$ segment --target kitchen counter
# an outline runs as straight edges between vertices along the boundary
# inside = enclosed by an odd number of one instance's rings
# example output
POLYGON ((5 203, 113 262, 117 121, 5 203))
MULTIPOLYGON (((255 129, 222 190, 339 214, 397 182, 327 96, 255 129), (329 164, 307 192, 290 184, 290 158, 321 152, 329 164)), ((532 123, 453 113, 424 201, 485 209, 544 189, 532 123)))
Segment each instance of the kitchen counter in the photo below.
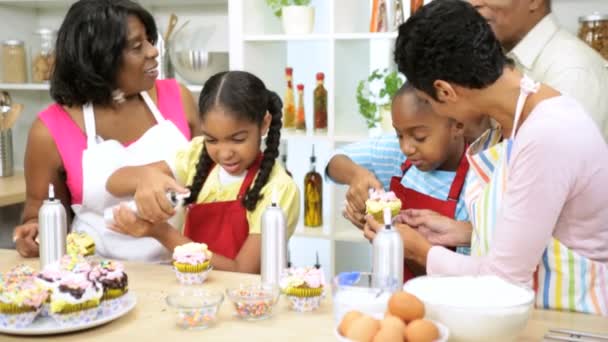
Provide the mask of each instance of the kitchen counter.
POLYGON ((10 177, 0 177, 0 207, 24 202, 26 197, 26 192, 25 179, 23 171, 15 171, 14 175, 10 177))
MULTIPOLYGON (((167 293, 179 286, 170 266, 135 263, 124 263, 129 277, 129 289, 137 298, 137 305, 130 313, 106 325, 88 330, 54 337, 54 341, 146 341, 182 342, 189 341, 287 341, 291 342, 304 341, 335 341, 331 297, 326 298, 318 311, 311 313, 298 313, 289 311, 283 297, 278 305, 274 317, 264 321, 252 322, 241 321, 232 317, 233 307, 226 297, 221 308, 217 325, 206 330, 192 331, 185 331, 175 326, 175 315, 165 303, 167 293)), ((608 334, 608 319, 598 316, 539 310, 535 310, 519 341, 540 341, 549 328, 573 329, 608 334)), ((227 287, 258 280, 260 276, 217 271, 212 271, 204 286, 222 291, 227 287)), ((0 271, 6 271, 11 267, 20 263, 25 263, 38 268, 38 259, 22 259, 14 250, 0 250, 0 271)), ((0 335, 1 341, 40 341, 39 338, 0 335)))

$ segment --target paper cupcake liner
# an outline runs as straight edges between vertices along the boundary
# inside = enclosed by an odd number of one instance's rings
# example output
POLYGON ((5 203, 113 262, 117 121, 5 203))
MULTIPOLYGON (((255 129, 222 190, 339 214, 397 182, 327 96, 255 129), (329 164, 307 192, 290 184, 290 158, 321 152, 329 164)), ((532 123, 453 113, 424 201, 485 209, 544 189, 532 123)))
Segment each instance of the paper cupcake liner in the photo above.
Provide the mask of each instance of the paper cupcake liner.
POLYGON ((321 301, 324 298, 321 296, 311 297, 307 297, 287 296, 289 303, 289 309, 299 312, 310 312, 315 310, 319 308, 321 301))
POLYGON ((178 280, 180 284, 187 285, 193 285, 200 284, 204 283, 208 276, 210 269, 208 269, 202 272, 194 273, 185 272, 181 272, 175 268, 175 273, 178 280))
POLYGON ((30 325, 35 319, 38 314, 38 311, 27 312, 14 314, 4 313, 0 313, 0 326, 6 328, 17 328, 17 329, 26 327, 30 325))
MULTIPOLYGON (((75 313, 80 311, 84 311, 90 309, 98 308, 99 306, 99 299, 92 299, 85 302, 80 303, 76 304, 66 304, 58 310, 57 310, 53 313, 51 309, 51 313, 56 314, 64 314, 75 313)), ((52 304, 51 302, 51 306, 52 308, 52 304)))
POLYGON ((323 292, 323 288, 322 287, 316 288, 298 288, 290 287, 283 290, 283 293, 287 295, 287 296, 304 297, 314 297, 321 296, 323 292))
POLYGON ((29 306, 20 306, 12 303, 8 303, 0 302, 0 314, 14 314, 12 315, 31 312, 37 312, 38 308, 33 307, 29 306))
POLYGON ((43 303, 40 310, 39 315, 42 317, 46 317, 50 316, 50 304, 48 303, 43 303))
POLYGON ((124 295, 120 297, 101 301, 99 309, 99 314, 102 316, 106 316, 111 315, 121 310, 125 303, 124 295))
POLYGON ((126 287, 125 289, 106 289, 102 297, 102 300, 110 300, 118 298, 123 296, 127 291, 126 287))
POLYGON ((208 269, 209 267, 209 262, 208 260, 200 264, 196 265, 186 264, 175 262, 173 264, 175 268, 179 271, 183 273, 199 273, 204 271, 208 269))
POLYGON ((91 322, 96 319, 99 313, 99 307, 64 314, 58 313, 50 313, 51 317, 61 326, 76 325, 85 324, 91 322))

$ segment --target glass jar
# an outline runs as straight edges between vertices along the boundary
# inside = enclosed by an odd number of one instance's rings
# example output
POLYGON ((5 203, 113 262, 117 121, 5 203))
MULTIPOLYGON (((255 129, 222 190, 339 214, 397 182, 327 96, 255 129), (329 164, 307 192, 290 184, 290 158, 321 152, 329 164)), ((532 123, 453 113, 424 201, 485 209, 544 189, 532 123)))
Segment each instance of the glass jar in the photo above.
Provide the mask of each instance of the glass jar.
POLYGON ((608 60, 608 15, 596 13, 588 16, 579 17, 580 29, 579 27, 578 37, 600 53, 604 58, 608 60))
POLYGON ((26 56, 24 42, 20 40, 7 40, 2 42, 2 57, 1 61, 2 65, 2 81, 6 83, 26 83, 27 81, 26 56))
POLYGON ((32 82, 39 83, 45 82, 50 80, 52 69, 54 65, 55 57, 54 48, 55 50, 56 31, 51 29, 43 28, 35 32, 38 39, 38 44, 33 47, 32 54, 32 82))

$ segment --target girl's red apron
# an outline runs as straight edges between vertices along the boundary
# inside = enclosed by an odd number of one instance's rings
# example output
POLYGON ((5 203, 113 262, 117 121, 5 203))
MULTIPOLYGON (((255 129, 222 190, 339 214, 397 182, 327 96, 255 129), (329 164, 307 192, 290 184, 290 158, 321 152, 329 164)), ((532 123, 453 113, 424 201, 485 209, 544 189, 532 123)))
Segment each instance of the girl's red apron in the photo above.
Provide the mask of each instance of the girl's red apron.
POLYGON ((236 200, 195 204, 190 205, 187 213, 184 234, 194 241, 207 244, 209 249, 213 252, 234 260, 249 234, 249 225, 247 219, 247 211, 242 203, 242 199, 253 182, 260 166, 261 158, 258 158, 249 169, 239 191, 236 200))
MULTIPOLYGON (((463 153, 458 166, 455 177, 452 183, 447 200, 441 200, 406 187, 402 185, 402 179, 413 164, 407 159, 401 168, 403 172, 402 177, 391 177, 390 188, 402 202, 402 210, 409 209, 429 209, 447 217, 454 218, 459 197, 463 189, 469 166, 468 160, 463 153)), ((424 268, 419 267, 413 264, 408 265, 407 259, 404 265, 404 282, 405 282, 424 272, 424 268)))

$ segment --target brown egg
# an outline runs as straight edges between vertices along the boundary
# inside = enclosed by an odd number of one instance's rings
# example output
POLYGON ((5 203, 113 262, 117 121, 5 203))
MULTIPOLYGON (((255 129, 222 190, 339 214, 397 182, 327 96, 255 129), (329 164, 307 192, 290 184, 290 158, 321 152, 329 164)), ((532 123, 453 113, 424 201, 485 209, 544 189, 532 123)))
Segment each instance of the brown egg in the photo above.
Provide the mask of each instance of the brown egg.
POLYGON ((343 336, 345 336, 351 325, 354 320, 362 316, 363 315, 361 312, 357 311, 349 311, 344 315, 340 324, 338 327, 338 332, 343 336))
POLYGON ((400 318, 407 323, 416 319, 423 319, 425 312, 424 305, 418 298, 411 294, 402 291, 398 291, 393 294, 389 300, 388 304, 388 308, 390 313, 400 318))
POLYGON ((362 316, 352 321, 351 325, 347 331, 345 337, 353 341, 360 342, 372 342, 374 337, 380 329, 380 322, 370 316, 362 315, 362 316))
POLYGON ((373 342, 404 342, 404 337, 401 329, 392 326, 388 326, 380 329, 374 337, 373 342))
POLYGON ((408 342, 431 342, 437 340, 439 337, 439 331, 435 324, 427 320, 419 319, 420 320, 415 320, 409 323, 406 329, 406 337, 408 342))
POLYGON ((395 331, 401 331, 402 338, 404 338, 405 337, 406 325, 401 319, 396 316, 392 315, 388 315, 380 322, 381 330, 388 328, 395 331))

